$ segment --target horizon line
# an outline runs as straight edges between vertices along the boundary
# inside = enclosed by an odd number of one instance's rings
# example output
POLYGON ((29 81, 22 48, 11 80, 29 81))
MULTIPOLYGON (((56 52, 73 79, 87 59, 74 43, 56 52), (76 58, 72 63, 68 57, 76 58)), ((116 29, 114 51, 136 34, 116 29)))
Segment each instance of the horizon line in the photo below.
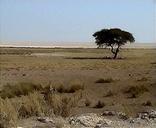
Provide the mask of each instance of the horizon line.
MULTIPOLYGON (((35 44, 37 45, 30 44, 30 41, 29 44, 24 44, 26 45, 22 44, 23 45, 19 44, 18 45, 16 44, 1 44, 0 42, 0 47, 19 47, 17 48, 23 47, 28 48, 26 47, 31 48, 31 47, 34 48, 97 48, 97 46, 95 43, 93 44, 94 43, 90 44, 82 44, 80 41, 79 44, 72 44, 75 43, 77 42, 74 42, 71 44, 67 43, 69 44, 53 44, 55 43, 51 44, 44 45, 42 44, 43 45, 39 44, 35 44)), ((142 43, 138 42, 140 43, 136 42, 138 43, 130 43, 123 45, 123 48, 156 48, 156 43, 142 43)))

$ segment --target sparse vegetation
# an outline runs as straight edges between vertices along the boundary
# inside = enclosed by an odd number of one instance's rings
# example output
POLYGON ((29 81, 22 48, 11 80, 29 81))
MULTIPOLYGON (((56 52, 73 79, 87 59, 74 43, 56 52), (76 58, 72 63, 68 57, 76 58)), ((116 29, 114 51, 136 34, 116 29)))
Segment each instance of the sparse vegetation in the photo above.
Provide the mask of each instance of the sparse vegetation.
POLYGON ((5 99, 5 100, 1 98, 0 99, 0 128, 6 128, 10 126, 16 126, 18 118, 18 115, 17 110, 19 109, 15 108, 15 107, 12 100, 8 99, 5 99))
POLYGON ((94 108, 103 108, 105 105, 106 104, 100 101, 98 101, 96 105, 95 104, 94 108))
POLYGON ((9 84, 8 84, 4 86, 3 87, 0 93, 0 97, 5 98, 9 98, 18 97, 23 95, 27 95, 32 92, 41 90, 44 88, 40 85, 31 83, 32 82, 21 82, 21 83, 13 85, 9 84))
POLYGON ((6 126, 6 127, 10 125, 12 126, 16 124, 18 120, 18 119, 31 117, 34 116, 48 116, 55 115, 65 117, 69 116, 71 112, 73 107, 76 107, 78 102, 81 98, 81 93, 77 92, 76 94, 75 92, 81 89, 83 89, 83 86, 79 85, 72 85, 65 88, 66 87, 61 86, 62 90, 61 92, 59 86, 58 91, 54 92, 52 92, 50 86, 42 87, 42 86, 31 83, 19 83, 21 84, 13 85, 7 84, 2 90, 0 94, 0 125, 2 128, 6 126), (71 95, 66 95, 61 93, 74 93, 71 95))
POLYGON ((84 90, 84 85, 79 83, 76 83, 71 85, 64 91, 68 93, 73 93, 79 90, 84 90))
POLYGON ((114 95, 114 93, 110 90, 103 96, 106 97, 110 97, 114 95))
POLYGON ((125 92, 126 93, 128 93, 130 95, 129 98, 137 98, 137 97, 145 92, 148 92, 149 91, 147 87, 143 85, 139 85, 141 86, 132 86, 128 88, 125 92))
POLYGON ((126 115, 126 118, 128 116, 132 116, 132 112, 130 107, 128 105, 122 104, 122 107, 123 111, 126 115))
POLYGON ((54 89, 52 90, 60 93, 74 93, 79 90, 83 90, 84 89, 84 85, 82 84, 74 84, 67 86, 59 85, 61 86, 53 86, 49 85, 44 87, 41 86, 43 85, 36 84, 29 82, 24 82, 17 84, 13 85, 9 84, 5 85, 0 92, 0 97, 3 98, 9 98, 18 97, 24 95, 28 95, 28 94, 33 92, 36 91, 41 91, 43 93, 47 91, 53 91, 50 89, 54 89))
POLYGON ((145 77, 143 77, 139 79, 136 81, 140 81, 140 82, 144 81, 148 81, 149 80, 145 77))
POLYGON ((152 102, 149 100, 145 102, 141 105, 146 106, 152 106, 152 102))
POLYGON ((91 101, 87 98, 85 101, 85 106, 87 107, 91 105, 91 101))
POLYGON ((32 51, 25 48, 0 48, 0 55, 6 55, 4 54, 11 55, 29 55, 33 52, 32 51))
MULTIPOLYGON (((5 126, 5 128, 11 127, 7 125, 15 126, 20 118, 20 122, 26 118, 32 119, 32 117, 40 116, 45 117, 56 116, 60 118, 60 116, 66 117, 66 116, 89 112, 101 112, 105 109, 125 112, 134 115, 141 109, 152 109, 156 107, 155 94, 155 79, 153 70, 154 68, 151 63, 155 61, 155 49, 122 49, 120 56, 122 58, 124 54, 127 59, 118 59, 115 61, 111 59, 102 59, 104 55, 109 56, 109 49, 66 49, 24 48, 32 52, 32 55, 24 54, 10 54, 15 49, 10 49, 5 52, 11 52, 7 54, 0 54, 0 70, 1 74, 0 93, 1 100, 0 101, 0 127, 5 126), (43 53, 44 57, 35 53, 43 53), (78 59, 66 59, 66 57, 72 58, 80 58, 78 59), (59 57, 50 55, 57 54, 59 57), (59 56, 64 55, 64 54, 68 56, 64 57, 59 56), (147 89, 139 89, 144 87, 147 89), (104 106, 100 105, 104 102, 104 106), (124 104, 126 108, 121 105, 124 104), (97 109, 103 107, 103 109, 97 109), (102 80, 98 79, 102 78, 102 80), (25 81, 27 82, 20 82, 25 81)), ((21 48, 17 49, 15 50, 21 50, 21 48)))
POLYGON ((27 118, 33 116, 39 116, 46 115, 46 114, 51 112, 49 111, 48 113, 48 109, 43 97, 39 92, 33 92, 26 96, 22 96, 22 97, 17 99, 19 103, 19 107, 20 106, 18 110, 18 114, 20 118, 27 118))
POLYGON ((59 85, 60 86, 55 86, 53 87, 55 91, 59 92, 60 93, 75 93, 75 92, 80 90, 84 90, 84 85, 80 83, 75 83, 77 84, 72 84, 67 86, 59 85))
POLYGON ((114 81, 112 78, 107 78, 105 79, 101 78, 96 81, 94 82, 97 83, 110 83, 114 81))
POLYGON ((46 102, 50 109, 51 107, 55 115, 65 117, 69 116, 72 109, 72 108, 76 106, 78 102, 81 98, 82 97, 78 94, 80 93, 77 94, 72 96, 73 97, 57 94, 48 94, 46 95, 47 99, 46 97, 46 102))

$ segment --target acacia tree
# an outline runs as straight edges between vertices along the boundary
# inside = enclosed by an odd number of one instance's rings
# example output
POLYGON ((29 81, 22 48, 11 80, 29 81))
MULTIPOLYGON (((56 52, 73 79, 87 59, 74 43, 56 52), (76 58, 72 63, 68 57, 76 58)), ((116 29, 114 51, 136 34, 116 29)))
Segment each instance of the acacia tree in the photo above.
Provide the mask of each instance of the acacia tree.
POLYGON ((94 36, 96 41, 95 42, 98 46, 98 48, 103 48, 104 46, 106 47, 110 47, 111 49, 111 51, 114 55, 113 59, 116 59, 117 57, 117 55, 121 46, 124 45, 129 42, 131 43, 135 41, 135 39, 132 34, 126 31, 124 31, 118 28, 114 28, 110 29, 103 29, 94 33, 93 36, 94 36))

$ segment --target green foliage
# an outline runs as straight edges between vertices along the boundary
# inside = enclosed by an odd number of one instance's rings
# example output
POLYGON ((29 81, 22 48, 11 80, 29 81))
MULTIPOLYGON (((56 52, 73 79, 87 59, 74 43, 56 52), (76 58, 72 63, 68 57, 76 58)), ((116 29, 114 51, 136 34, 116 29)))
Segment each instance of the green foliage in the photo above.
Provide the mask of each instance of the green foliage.
POLYGON ((118 28, 113 28, 111 29, 103 29, 94 33, 93 36, 95 37, 96 41, 95 43, 99 46, 103 45, 108 46, 117 45, 121 45, 119 46, 123 45, 128 42, 134 42, 135 40, 132 34, 128 32, 122 30, 118 28))

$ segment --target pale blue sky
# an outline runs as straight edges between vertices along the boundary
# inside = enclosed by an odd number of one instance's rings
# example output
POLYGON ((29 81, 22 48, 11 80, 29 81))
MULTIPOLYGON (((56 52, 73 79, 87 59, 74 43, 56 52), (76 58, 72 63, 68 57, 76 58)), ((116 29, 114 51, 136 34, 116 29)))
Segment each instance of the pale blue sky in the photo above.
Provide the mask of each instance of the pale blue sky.
POLYGON ((35 42, 87 42, 94 41, 92 34, 96 31, 103 28, 109 28, 118 27, 133 33, 136 39, 136 42, 156 42, 156 24, 154 19, 156 15, 154 14, 156 11, 154 4, 154 0, 0 0, 0 42, 24 42, 28 41, 35 42))

